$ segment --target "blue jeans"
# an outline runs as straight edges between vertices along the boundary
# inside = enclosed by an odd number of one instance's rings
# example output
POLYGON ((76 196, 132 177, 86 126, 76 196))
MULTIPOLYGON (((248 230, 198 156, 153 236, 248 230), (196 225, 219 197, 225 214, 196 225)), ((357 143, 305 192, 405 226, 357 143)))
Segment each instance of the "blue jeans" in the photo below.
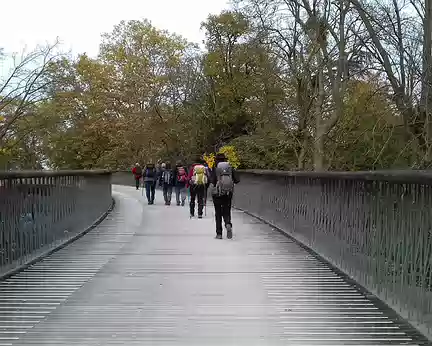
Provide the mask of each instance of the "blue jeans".
POLYGON ((145 182, 146 196, 149 204, 154 204, 155 194, 156 181, 147 181, 145 182))
POLYGON ((177 205, 181 205, 180 204, 184 205, 185 203, 187 192, 187 190, 185 186, 183 185, 181 186, 176 186, 175 189, 176 197, 176 201, 177 205))

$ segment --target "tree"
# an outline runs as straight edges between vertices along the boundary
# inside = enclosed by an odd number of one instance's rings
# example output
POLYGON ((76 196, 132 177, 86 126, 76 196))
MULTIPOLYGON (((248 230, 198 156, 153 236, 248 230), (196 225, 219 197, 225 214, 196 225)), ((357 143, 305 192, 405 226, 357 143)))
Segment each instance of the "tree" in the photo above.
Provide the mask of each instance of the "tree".
POLYGON ((358 29, 358 17, 349 13, 349 4, 345 1, 329 4, 304 0, 291 2, 281 1, 276 2, 249 0, 242 0, 237 3, 243 12, 247 14, 261 32, 263 40, 279 61, 282 71, 279 75, 287 84, 292 107, 290 113, 292 126, 296 127, 295 134, 297 164, 298 168, 303 169, 309 147, 312 146, 313 162, 316 170, 325 169, 326 152, 324 150, 328 135, 342 115, 344 107, 344 96, 348 79, 359 76, 363 71, 359 64, 365 51, 365 41, 358 29))
POLYGON ((206 30, 207 44, 208 53, 204 56, 204 72, 207 84, 207 112, 212 114, 210 126, 213 130, 213 144, 215 148, 220 147, 239 136, 250 134, 265 121, 271 121, 272 115, 271 109, 275 109, 277 103, 281 101, 282 93, 280 84, 275 77, 275 71, 277 67, 264 47, 253 33, 250 24, 242 14, 234 12, 223 12, 217 16, 210 16, 203 26, 206 30))
POLYGON ((39 129, 39 123, 34 119, 39 105, 49 98, 47 92, 52 81, 47 78, 48 68, 51 63, 61 56, 58 50, 58 42, 53 44, 42 47, 38 47, 29 53, 23 52, 21 56, 14 54, 10 56, 6 55, 2 49, 0 53, 0 59, 12 66, 9 72, 4 79, 0 81, 0 161, 4 162, 4 168, 36 168, 40 167, 37 156, 31 148, 41 145, 34 133, 39 129), (16 161, 18 157, 22 158, 16 161))
POLYGON ((343 115, 329 135, 328 147, 329 157, 330 169, 348 171, 385 169, 389 167, 405 167, 409 162, 409 154, 406 150, 404 141, 399 141, 403 134, 403 122, 394 112, 394 107, 392 103, 387 97, 385 89, 379 89, 379 81, 371 81, 366 82, 362 81, 353 81, 348 83, 343 115))
POLYGON ((394 0, 390 3, 379 3, 375 6, 368 4, 363 4, 356 0, 350 0, 353 6, 361 18, 364 26, 368 33, 373 44, 370 50, 376 63, 377 69, 384 73, 392 90, 392 98, 403 120, 406 142, 415 144, 413 152, 412 167, 420 167, 429 166, 431 162, 430 133, 429 117, 426 113, 426 97, 429 93, 430 86, 426 80, 428 68, 426 64, 426 50, 421 48, 422 43, 426 49, 427 39, 422 41, 421 24, 424 20, 424 13, 417 12, 417 16, 413 14, 413 9, 420 11, 415 2, 407 3, 394 0))
POLYGON ((46 136, 45 141, 53 165, 59 167, 76 167, 87 168, 97 166, 126 165, 125 161, 148 160, 173 152, 179 147, 178 142, 185 139, 180 130, 188 115, 185 110, 189 107, 195 96, 192 91, 198 79, 192 66, 195 61, 195 47, 179 37, 156 29, 146 21, 122 22, 115 27, 112 33, 104 35, 99 59, 90 59, 85 55, 79 56, 77 60, 63 59, 50 66, 50 78, 54 82, 50 92, 55 96, 46 111, 54 121, 51 130, 46 136))
MULTIPOLYGON (((380 0, 376 1, 338 0, 332 2, 312 0, 237 0, 233 10, 209 16, 202 26, 206 34, 206 50, 202 51, 179 36, 154 28, 147 20, 122 22, 102 38, 100 56, 94 60, 83 54, 76 59, 57 59, 48 63, 42 81, 47 82, 41 100, 27 105, 20 119, 9 125, 7 142, 2 151, 5 161, 15 154, 28 167, 43 163, 60 168, 126 167, 135 162, 182 159, 186 161, 199 154, 215 152, 226 145, 237 152, 240 166, 250 168, 358 170, 397 167, 428 167, 432 159, 430 112, 430 9, 419 1, 380 0)), ((21 100, 8 103, 8 114, 14 114, 21 100)), ((6 118, 0 119, 0 128, 5 125, 6 118)))

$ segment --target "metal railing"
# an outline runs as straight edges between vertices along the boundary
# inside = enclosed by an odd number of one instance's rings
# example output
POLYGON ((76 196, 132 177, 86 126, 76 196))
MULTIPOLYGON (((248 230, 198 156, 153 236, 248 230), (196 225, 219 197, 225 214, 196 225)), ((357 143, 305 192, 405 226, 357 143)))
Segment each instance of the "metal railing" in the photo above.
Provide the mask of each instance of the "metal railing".
POLYGON ((111 173, 107 171, 46 171, 40 172, 31 171, 27 172, 0 172, 0 275, 5 273, 29 261, 72 238, 93 224, 106 213, 112 204, 111 189, 111 173))
POLYGON ((240 171, 241 183, 236 186, 234 205, 263 219, 285 231, 336 266, 393 308, 425 334, 431 337, 432 327, 432 174, 424 171, 331 173, 255 171, 240 171))

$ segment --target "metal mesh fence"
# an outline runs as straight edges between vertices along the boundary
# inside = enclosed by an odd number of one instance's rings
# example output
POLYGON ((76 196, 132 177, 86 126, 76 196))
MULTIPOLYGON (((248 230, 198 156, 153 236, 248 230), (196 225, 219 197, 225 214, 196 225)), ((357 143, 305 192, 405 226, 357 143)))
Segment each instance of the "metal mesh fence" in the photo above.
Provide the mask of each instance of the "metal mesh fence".
POLYGON ((284 230, 335 265, 392 307, 429 336, 432 332, 432 175, 427 172, 326 173, 293 173, 254 171, 245 171, 240 173, 241 183, 236 186, 234 205, 253 214, 284 230))
POLYGON ((29 261, 41 253, 55 247, 89 227, 109 209, 112 203, 110 173, 106 171, 62 171, 58 172, 6 172, 0 174, 0 275, 20 265, 29 261))

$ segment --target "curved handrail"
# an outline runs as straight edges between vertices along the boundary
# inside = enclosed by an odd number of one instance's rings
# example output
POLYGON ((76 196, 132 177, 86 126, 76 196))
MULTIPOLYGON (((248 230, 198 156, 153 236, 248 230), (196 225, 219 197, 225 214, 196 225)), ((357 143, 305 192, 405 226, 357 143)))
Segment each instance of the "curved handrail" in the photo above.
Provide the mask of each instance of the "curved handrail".
POLYGON ((33 178, 48 177, 71 176, 84 176, 103 175, 107 175, 111 174, 111 170, 60 170, 52 171, 48 170, 40 171, 22 170, 24 171, 0 171, 0 179, 21 178, 33 178))
POLYGON ((371 171, 357 171, 353 172, 345 171, 325 171, 321 172, 311 171, 290 171, 268 170, 239 170, 239 173, 243 173, 257 175, 264 175, 278 177, 294 177, 314 179, 339 179, 346 180, 369 181, 385 181, 401 183, 432 183, 432 171, 422 170, 393 170, 371 171))

